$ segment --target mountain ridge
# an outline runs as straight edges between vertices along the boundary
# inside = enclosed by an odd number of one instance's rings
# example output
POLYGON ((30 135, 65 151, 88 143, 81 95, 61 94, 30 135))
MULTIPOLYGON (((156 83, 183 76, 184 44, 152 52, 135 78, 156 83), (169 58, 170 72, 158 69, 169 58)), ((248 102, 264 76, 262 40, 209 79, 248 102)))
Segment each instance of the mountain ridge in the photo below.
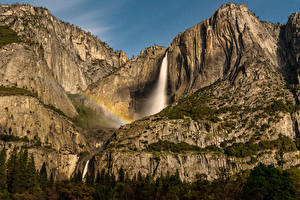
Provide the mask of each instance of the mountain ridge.
POLYGON ((29 149, 35 154, 37 168, 40 169, 45 160, 41 156, 46 155, 57 162, 47 163, 47 171, 57 179, 70 178, 82 170, 89 159, 88 175, 95 175, 103 169, 118 177, 118 170, 123 167, 128 176, 133 177, 139 173, 143 175, 150 174, 156 177, 162 174, 178 172, 181 180, 194 181, 198 174, 206 174, 209 180, 218 178, 218 169, 225 168, 232 173, 252 168, 259 162, 287 168, 300 165, 299 138, 298 79, 299 57, 299 13, 291 15, 285 26, 262 22, 244 5, 226 4, 216 11, 211 18, 199 23, 176 36, 168 48, 155 46, 146 49, 130 61, 123 52, 114 51, 93 37, 74 26, 69 26, 56 19, 47 10, 24 5, 0 5, 0 26, 7 25, 22 39, 33 40, 16 44, 8 44, 0 48, 0 75, 1 79, 0 98, 1 103, 0 126, 2 134, 19 136, 20 141, 0 141, 1 146, 11 145, 29 149), (154 116, 144 117, 142 111, 147 96, 154 87, 162 60, 168 52, 168 89, 169 107, 154 116), (104 117, 106 109, 126 119, 135 121, 118 129, 103 130, 99 124, 94 125, 90 118, 104 117), (28 141, 24 142, 26 136, 28 141))

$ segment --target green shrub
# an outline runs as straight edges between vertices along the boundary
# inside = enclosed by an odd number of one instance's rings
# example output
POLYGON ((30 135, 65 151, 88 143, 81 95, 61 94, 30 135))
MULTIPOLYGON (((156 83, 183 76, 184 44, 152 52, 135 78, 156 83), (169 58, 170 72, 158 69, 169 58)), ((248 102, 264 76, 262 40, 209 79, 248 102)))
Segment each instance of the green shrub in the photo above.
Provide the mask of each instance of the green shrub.
POLYGON ((269 140, 261 141, 258 143, 247 142, 245 143, 235 143, 225 148, 225 154, 229 156, 240 157, 244 157, 254 155, 259 151, 270 149, 277 149, 281 151, 281 152, 285 152, 296 151, 297 149, 295 143, 289 137, 285 136, 279 135, 279 138, 275 140, 267 141, 269 140))
POLYGON ((7 26, 0 26, 0 47, 1 47, 8 44, 13 43, 19 43, 23 41, 18 37, 16 32, 12 30, 7 26))
POLYGON ((180 153, 189 151, 198 152, 205 152, 209 151, 218 152, 222 152, 221 149, 214 145, 207 146, 206 148, 201 148, 195 145, 191 145, 187 143, 183 142, 178 143, 174 143, 169 141, 164 140, 164 141, 161 140, 157 142, 149 144, 147 148, 148 151, 160 152, 163 151, 168 151, 176 153, 180 153))
POLYGON ((275 100, 277 101, 273 101, 272 104, 271 104, 265 108, 265 110, 268 114, 272 115, 279 111, 285 112, 292 113, 294 109, 294 106, 292 102, 288 101, 285 103, 281 100, 275 100))
POLYGON ((0 96, 18 95, 31 96, 36 97, 36 95, 30 91, 26 89, 23 88, 11 87, 0 86, 0 96))
POLYGON ((1 134, 0 136, 0 140, 7 142, 21 141, 25 142, 29 142, 28 138, 27 136, 23 137, 20 137, 12 135, 1 134))

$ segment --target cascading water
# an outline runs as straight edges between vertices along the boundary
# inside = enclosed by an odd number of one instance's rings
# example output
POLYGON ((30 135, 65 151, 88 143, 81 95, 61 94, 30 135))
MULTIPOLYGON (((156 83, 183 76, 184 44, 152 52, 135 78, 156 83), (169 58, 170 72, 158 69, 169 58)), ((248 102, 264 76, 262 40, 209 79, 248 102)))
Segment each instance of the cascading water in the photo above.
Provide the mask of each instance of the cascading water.
POLYGON ((86 182, 86 176, 88 168, 89 162, 89 160, 88 160, 85 165, 82 175, 82 181, 85 182, 86 182))
POLYGON ((144 115, 147 116, 155 114, 159 112, 167 106, 167 90, 168 70, 168 65, 167 52, 165 56, 163 59, 160 70, 159 78, 156 86, 153 91, 150 95, 148 101, 147 99, 146 107, 144 115))

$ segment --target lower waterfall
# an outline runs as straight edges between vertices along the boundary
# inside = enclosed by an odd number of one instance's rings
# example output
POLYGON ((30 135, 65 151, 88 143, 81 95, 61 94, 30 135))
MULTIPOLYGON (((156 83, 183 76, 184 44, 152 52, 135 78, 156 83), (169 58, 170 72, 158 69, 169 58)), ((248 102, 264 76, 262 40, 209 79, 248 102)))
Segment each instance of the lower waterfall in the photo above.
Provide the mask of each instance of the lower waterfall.
POLYGON ((82 175, 82 181, 85 182, 86 182, 86 176, 88 168, 89 162, 89 160, 88 160, 85 165, 82 175))

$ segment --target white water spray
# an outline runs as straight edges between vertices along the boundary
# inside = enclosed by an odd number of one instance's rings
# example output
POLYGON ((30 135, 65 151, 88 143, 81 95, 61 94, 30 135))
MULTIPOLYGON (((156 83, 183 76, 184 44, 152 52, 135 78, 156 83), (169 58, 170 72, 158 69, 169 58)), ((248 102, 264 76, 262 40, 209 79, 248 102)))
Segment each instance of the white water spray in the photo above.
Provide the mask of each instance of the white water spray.
POLYGON ((85 182, 86 182, 86 176, 88 168, 89 160, 88 160, 85 165, 82 176, 82 181, 85 182))
POLYGON ((168 71, 168 67, 167 52, 165 56, 163 59, 160 70, 159 78, 156 86, 153 91, 150 95, 148 100, 147 101, 146 106, 146 110, 145 115, 147 116, 155 114, 159 112, 167 106, 167 87, 168 71))

